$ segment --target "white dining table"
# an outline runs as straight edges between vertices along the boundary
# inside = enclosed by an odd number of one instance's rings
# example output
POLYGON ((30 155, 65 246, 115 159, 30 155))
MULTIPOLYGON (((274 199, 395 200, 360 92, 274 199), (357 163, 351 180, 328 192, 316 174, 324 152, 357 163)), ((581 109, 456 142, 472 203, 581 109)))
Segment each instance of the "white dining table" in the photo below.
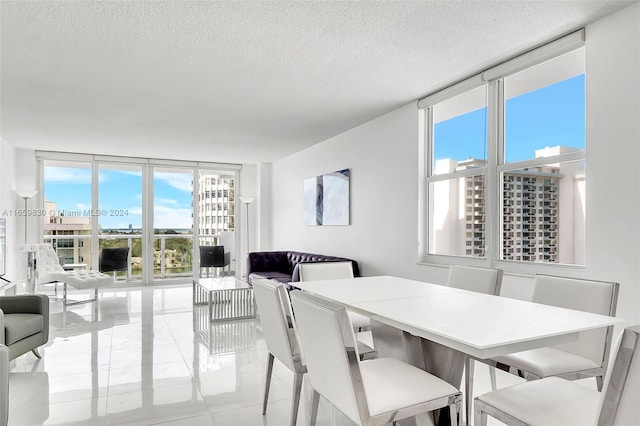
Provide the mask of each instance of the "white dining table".
POLYGON ((579 332, 609 326, 621 321, 617 318, 508 298, 490 295, 423 282, 388 276, 378 276, 324 281, 297 282, 290 284, 307 292, 338 303, 354 311, 422 338, 430 340, 480 359, 490 358, 510 353, 577 340, 579 332))
POLYGON ((580 332, 613 325, 623 320, 612 317, 475 292, 429 283, 389 276, 378 276, 322 281, 293 282, 291 285, 311 294, 332 301, 371 318, 374 346, 380 356, 391 356, 412 363, 442 378, 455 386, 460 388, 465 356, 470 356, 479 359, 485 359, 516 352, 578 340, 580 332))

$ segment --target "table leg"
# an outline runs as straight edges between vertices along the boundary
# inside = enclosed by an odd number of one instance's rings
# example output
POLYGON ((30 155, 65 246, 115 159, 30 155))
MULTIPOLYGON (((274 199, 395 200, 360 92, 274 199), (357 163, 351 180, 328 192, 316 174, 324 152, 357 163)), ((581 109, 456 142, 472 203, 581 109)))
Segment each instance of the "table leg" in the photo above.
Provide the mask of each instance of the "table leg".
POLYGON ((209 317, 209 321, 212 321, 214 317, 213 314, 213 301, 214 293, 213 291, 209 291, 208 294, 208 307, 209 317))
MULTIPOLYGON (((412 335, 396 328, 371 320, 371 326, 375 349, 380 357, 388 357, 397 359, 418 367, 446 381, 459 389, 461 384, 465 358, 465 354, 439 344, 412 335)), ((450 409, 434 410, 434 416, 427 415, 419 416, 415 419, 408 419, 400 421, 402 425, 432 425, 443 426, 451 424, 450 409)))

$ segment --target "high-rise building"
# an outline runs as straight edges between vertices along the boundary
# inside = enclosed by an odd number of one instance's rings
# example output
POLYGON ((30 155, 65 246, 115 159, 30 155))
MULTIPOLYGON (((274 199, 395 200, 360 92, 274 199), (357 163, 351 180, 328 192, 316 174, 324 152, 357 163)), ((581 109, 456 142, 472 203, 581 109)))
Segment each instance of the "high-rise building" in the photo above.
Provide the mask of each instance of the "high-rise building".
POLYGON ((92 264, 91 253, 91 217, 85 211, 58 211, 56 202, 46 201, 44 203, 46 215, 44 217, 44 236, 45 242, 51 242, 53 246, 56 250, 62 264, 77 263, 92 264))
POLYGON ((202 173, 199 178, 198 206, 197 210, 199 215, 199 236, 218 235, 223 231, 235 231, 235 181, 234 177, 202 173))
POLYGON ((559 167, 532 167, 516 173, 503 173, 503 207, 502 252, 504 260, 514 260, 558 263, 558 191, 560 178, 559 167))
MULTIPOLYGON (((501 243, 502 260, 559 263, 581 262, 582 251, 575 249, 575 239, 574 229, 585 225, 580 203, 584 203, 584 173, 575 172, 573 162, 530 167, 501 174, 502 186, 501 212, 502 216, 501 243)), ((434 249, 436 253, 484 257, 486 253, 486 239, 485 216, 486 212, 485 175, 479 174, 436 182, 432 196, 434 232, 434 249)), ((450 173, 454 171, 466 171, 483 167, 486 161, 472 158, 458 162, 450 159, 436 160, 436 173, 450 173)), ((537 150, 534 158, 542 158, 569 152, 575 149, 559 146, 537 150)))
MULTIPOLYGON (((465 178, 465 214, 465 255, 469 256, 484 257, 486 249, 485 236, 485 196, 484 175, 475 175, 465 178)), ((469 159, 457 163, 456 170, 463 170, 480 167, 484 166, 484 160, 469 159)))

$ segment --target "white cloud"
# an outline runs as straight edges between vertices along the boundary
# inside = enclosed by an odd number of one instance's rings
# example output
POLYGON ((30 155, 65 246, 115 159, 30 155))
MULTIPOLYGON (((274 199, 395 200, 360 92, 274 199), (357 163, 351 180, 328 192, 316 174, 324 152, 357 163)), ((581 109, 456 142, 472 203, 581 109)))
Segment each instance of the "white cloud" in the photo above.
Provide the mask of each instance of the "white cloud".
POLYGON ((78 184, 87 184, 91 183, 91 170, 87 168, 52 167, 45 167, 44 175, 44 182, 62 182, 78 184))
POLYGON ((115 177, 119 175, 125 175, 136 176, 140 177, 142 174, 141 170, 123 170, 116 168, 117 169, 103 168, 99 168, 99 182, 104 183, 110 181, 115 177))
POLYGON ((171 206, 176 206, 178 205, 178 201, 173 199, 161 198, 155 198, 154 201, 158 204, 163 204, 171 206))
POLYGON ((164 181, 170 186, 182 191, 191 193, 192 189, 192 178, 191 174, 181 173, 154 172, 154 179, 158 179, 164 181))
POLYGON ((193 221, 191 215, 193 210, 189 209, 180 209, 172 208, 156 205, 154 208, 154 228, 185 229, 191 229, 193 221))

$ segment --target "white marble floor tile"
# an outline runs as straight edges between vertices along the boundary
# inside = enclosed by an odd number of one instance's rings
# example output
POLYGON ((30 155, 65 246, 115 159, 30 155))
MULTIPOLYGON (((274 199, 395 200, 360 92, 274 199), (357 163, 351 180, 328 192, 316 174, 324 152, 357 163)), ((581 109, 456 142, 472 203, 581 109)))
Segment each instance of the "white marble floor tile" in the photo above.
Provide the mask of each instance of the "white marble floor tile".
MULTIPOLYGON (((113 425, 220 426, 277 426, 290 424, 293 373, 278 361, 274 366, 267 416, 261 414, 266 370, 267 350, 259 320, 252 320, 209 324, 201 315, 207 311, 193 306, 191 282, 178 286, 120 289, 101 293, 98 303, 89 303, 64 309, 59 301, 51 301, 50 340, 42 349, 43 359, 38 360, 31 352, 11 361, 9 426, 109 426, 113 425)), ((321 399, 317 426, 351 426, 353 422, 325 401, 321 399)), ((478 362, 476 366, 475 385, 476 394, 490 390, 488 369, 478 362)), ((308 424, 309 384, 305 378, 297 425, 308 424)), ((517 377, 499 372, 498 382, 501 387, 520 381, 517 377)))
POLYGON ((153 423, 148 426, 217 426, 210 414, 202 414, 197 416, 173 420, 169 419, 160 421, 159 423, 153 423))
POLYGON ((113 395, 109 395, 107 405, 107 425, 113 425, 152 424, 169 419, 174 420, 207 413, 207 408, 195 383, 191 384, 172 386, 113 395))
POLYGON ((71 425, 102 426, 106 426, 106 397, 78 400, 55 404, 41 405, 32 404, 19 408, 11 403, 12 397, 10 401, 9 426, 52 425, 71 425))
POLYGON ((112 368, 109 372, 109 397, 118 394, 158 388, 184 385, 189 385, 194 382, 194 378, 184 362, 165 362, 167 363, 150 364, 145 364, 123 368, 112 368))

